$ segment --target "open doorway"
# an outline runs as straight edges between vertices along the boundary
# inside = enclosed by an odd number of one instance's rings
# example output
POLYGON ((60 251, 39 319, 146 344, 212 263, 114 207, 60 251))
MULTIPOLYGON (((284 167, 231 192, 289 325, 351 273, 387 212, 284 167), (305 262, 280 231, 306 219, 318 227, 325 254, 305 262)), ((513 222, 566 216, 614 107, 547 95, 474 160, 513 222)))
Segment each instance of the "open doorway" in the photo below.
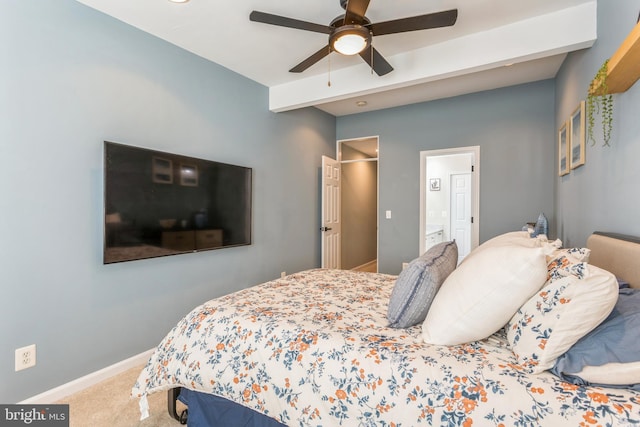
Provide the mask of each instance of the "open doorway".
POLYGON ((340 192, 341 196, 340 206, 341 226, 341 268, 352 270, 377 272, 378 240, 378 136, 338 141, 337 149, 341 172, 340 192))
POLYGON ((479 236, 479 146, 425 151, 421 152, 420 219, 420 238, 419 249, 421 254, 435 244, 444 241, 456 240, 459 256, 459 262, 474 248, 478 246, 479 236))

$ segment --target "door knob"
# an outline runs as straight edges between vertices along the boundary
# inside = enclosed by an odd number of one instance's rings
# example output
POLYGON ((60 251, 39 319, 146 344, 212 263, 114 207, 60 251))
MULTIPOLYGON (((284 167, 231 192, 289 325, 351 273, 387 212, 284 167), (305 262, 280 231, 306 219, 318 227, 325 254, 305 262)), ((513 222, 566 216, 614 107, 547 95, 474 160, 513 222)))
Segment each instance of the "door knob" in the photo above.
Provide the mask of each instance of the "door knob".
POLYGON ((328 227, 322 227, 321 226, 320 231, 329 231, 333 229, 329 227, 328 227))

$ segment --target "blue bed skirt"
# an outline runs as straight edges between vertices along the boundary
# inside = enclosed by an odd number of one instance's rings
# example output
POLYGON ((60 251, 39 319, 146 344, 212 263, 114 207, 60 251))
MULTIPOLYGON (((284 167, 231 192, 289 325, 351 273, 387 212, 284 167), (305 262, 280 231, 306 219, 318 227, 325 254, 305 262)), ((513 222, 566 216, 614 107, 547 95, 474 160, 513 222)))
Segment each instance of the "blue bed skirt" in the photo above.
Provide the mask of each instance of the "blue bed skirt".
POLYGON ((188 414, 187 427, 212 427, 216 426, 235 427, 283 427, 284 425, 269 417, 231 401, 220 397, 208 394, 196 392, 182 388, 178 397, 181 402, 188 406, 188 414))

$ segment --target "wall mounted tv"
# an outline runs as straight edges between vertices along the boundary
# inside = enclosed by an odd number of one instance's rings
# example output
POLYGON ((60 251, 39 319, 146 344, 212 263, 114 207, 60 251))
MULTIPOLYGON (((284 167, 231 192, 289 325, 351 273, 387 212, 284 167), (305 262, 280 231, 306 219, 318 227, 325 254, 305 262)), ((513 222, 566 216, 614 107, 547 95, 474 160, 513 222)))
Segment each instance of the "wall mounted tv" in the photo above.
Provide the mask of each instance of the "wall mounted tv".
POLYGON ((251 244, 252 172, 250 168, 104 141, 105 196, 104 229, 104 264, 239 246, 251 244))

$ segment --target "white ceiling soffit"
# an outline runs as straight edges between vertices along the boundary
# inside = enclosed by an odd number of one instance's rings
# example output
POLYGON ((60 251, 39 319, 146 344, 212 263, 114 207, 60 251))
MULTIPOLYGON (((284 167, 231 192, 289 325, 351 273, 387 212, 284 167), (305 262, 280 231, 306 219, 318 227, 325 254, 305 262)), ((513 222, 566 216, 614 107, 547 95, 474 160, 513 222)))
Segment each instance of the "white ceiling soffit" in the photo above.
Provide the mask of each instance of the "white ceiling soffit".
POLYGON ((269 109, 277 112, 314 106, 337 116, 437 99, 554 77, 567 52, 590 47, 596 39, 597 21, 597 0, 430 0, 399 0, 393 1, 371 0, 366 14, 372 23, 458 8, 458 19, 455 26, 374 37, 373 44, 395 69, 383 77, 376 76, 359 57, 346 57, 333 53, 302 73, 289 73, 287 70, 327 43, 327 35, 249 21, 249 13, 255 10, 326 25, 341 12, 338 0, 244 0, 240 2, 193 0, 179 5, 166 0, 76 0, 82 3, 269 87, 269 109), (356 106, 357 100, 367 100, 365 108, 356 106))
POLYGON ((371 73, 365 63, 330 72, 331 87, 327 85, 328 75, 317 75, 270 87, 269 96, 269 109, 278 112, 309 106, 315 106, 335 115, 342 115, 391 107, 545 79, 554 77, 567 53, 592 46, 596 38, 596 3, 587 3, 552 13, 527 19, 500 27, 454 39, 386 58, 396 68, 393 72, 381 77, 371 73), (357 100, 366 100, 368 105, 359 109, 356 105, 357 100))
POLYGON ((466 74, 456 77, 447 78, 386 91, 380 91, 347 99, 314 105, 318 108, 335 116, 340 116, 395 107, 457 96, 467 94, 553 78, 567 55, 561 54, 536 60, 494 68, 489 70, 466 74), (361 105, 356 104, 362 101, 367 104, 361 105))

